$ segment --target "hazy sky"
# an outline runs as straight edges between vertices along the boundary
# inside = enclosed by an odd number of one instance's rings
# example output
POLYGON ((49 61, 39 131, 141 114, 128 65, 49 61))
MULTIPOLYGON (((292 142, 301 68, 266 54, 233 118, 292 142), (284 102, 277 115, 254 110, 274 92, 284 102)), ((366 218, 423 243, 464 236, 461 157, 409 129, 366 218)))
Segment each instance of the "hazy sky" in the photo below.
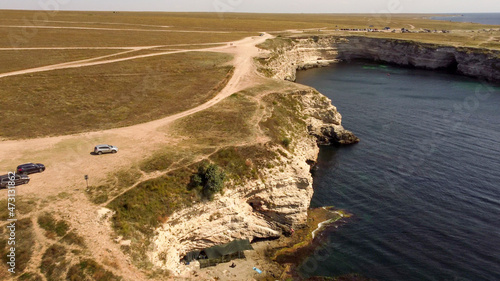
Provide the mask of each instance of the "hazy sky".
POLYGON ((500 12, 500 0, 373 0, 254 0, 0 0, 0 9, 9 9, 54 10, 54 6, 59 10, 99 10, 122 11, 195 11, 218 12, 258 12, 281 13, 371 13, 375 12, 386 13, 445 13, 500 12))

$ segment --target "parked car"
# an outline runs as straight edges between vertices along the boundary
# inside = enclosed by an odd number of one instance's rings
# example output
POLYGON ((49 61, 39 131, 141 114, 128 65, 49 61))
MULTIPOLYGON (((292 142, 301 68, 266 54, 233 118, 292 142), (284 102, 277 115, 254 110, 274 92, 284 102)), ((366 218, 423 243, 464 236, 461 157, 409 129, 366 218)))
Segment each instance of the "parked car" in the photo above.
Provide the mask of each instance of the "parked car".
POLYGON ((116 146, 110 145, 96 145, 94 149, 94 153, 100 155, 104 153, 114 153, 118 152, 118 148, 116 146))
POLYGON ((28 163, 20 165, 19 165, 16 170, 17 172, 15 173, 19 174, 23 174, 27 175, 28 174, 39 173, 45 171, 45 167, 43 164, 39 163, 33 164, 35 163, 28 163))
MULTIPOLYGON (((14 174, 14 185, 16 186, 28 183, 30 180, 29 176, 25 175, 14 174)), ((7 188, 10 181, 9 175, 4 175, 0 176, 0 188, 7 188)))

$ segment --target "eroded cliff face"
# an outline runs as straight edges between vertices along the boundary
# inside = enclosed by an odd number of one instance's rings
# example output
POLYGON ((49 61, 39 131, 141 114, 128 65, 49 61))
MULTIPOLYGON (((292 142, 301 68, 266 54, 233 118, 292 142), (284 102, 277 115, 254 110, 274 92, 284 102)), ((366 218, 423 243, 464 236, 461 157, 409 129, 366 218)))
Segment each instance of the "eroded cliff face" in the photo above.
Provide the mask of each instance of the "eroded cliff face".
MULTIPOLYGON (((266 168, 259 171, 260 179, 250 180, 242 184, 230 184, 223 195, 218 195, 214 200, 185 209, 172 215, 158 231, 154 239, 154 250, 149 253, 150 260, 157 266, 171 271, 177 275, 186 271, 187 267, 179 261, 189 251, 205 248, 239 239, 249 239, 278 237, 289 231, 291 227, 298 228, 306 224, 307 212, 313 193, 310 165, 316 161, 319 152, 318 143, 341 143, 347 139, 356 142, 357 138, 341 127, 341 117, 329 99, 312 89, 308 88, 286 93, 287 98, 293 99, 301 110, 295 113, 305 120, 293 134, 293 149, 287 150, 276 144, 267 144, 269 150, 276 152, 277 157, 269 162, 266 168)), ((276 104, 271 106, 283 106, 276 104)))
POLYGON ((296 71, 319 67, 327 66, 338 61, 338 53, 335 44, 339 39, 331 37, 324 38, 314 37, 310 38, 298 38, 290 40, 290 44, 278 49, 271 50, 270 52, 262 54, 261 59, 261 68, 266 70, 270 77, 281 80, 296 81, 296 71))
POLYGON ((314 67, 326 66, 334 62, 341 61, 364 60, 394 64, 434 70, 439 69, 447 69, 456 73, 493 82, 500 82, 500 52, 494 50, 459 47, 423 43, 407 40, 362 37, 362 36, 327 36, 323 37, 297 38, 292 40, 290 45, 280 50, 274 50, 262 60, 268 60, 261 66, 274 78, 295 81, 296 77, 296 71, 314 67))
POLYGON ((374 61, 434 70, 437 69, 448 69, 456 72, 460 74, 496 82, 500 81, 500 52, 492 50, 471 48, 456 47, 401 40, 361 37, 347 37, 342 41, 338 40, 335 44, 338 52, 338 59, 349 61, 355 59, 362 59, 374 61))

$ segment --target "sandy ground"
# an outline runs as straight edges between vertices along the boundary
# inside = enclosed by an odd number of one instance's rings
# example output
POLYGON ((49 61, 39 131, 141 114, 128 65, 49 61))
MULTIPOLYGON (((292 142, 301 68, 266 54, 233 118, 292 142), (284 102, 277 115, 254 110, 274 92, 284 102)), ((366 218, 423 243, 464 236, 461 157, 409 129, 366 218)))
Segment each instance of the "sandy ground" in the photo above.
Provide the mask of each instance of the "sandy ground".
MULTIPOLYGON (((132 166, 162 147, 175 144, 177 140, 171 138, 168 133, 168 126, 174 121, 209 108, 234 93, 251 86, 258 76, 253 63, 253 57, 258 55, 258 49, 254 46, 272 37, 271 35, 251 37, 219 47, 158 53, 153 55, 163 55, 183 52, 206 51, 229 53, 234 55, 233 64, 235 68, 234 74, 224 89, 209 101, 199 106, 165 118, 150 122, 122 128, 63 136, 23 140, 5 140, 0 142, 0 171, 6 173, 13 170, 19 163, 36 162, 44 163, 47 168, 45 172, 31 175, 30 183, 17 188, 17 197, 22 198, 35 198, 38 202, 39 211, 48 211, 60 214, 79 235, 83 236, 92 255, 99 261, 108 260, 116 264, 115 268, 106 268, 129 280, 147 280, 144 273, 131 264, 130 258, 120 250, 120 245, 113 241, 114 233, 105 214, 106 210, 89 202, 85 194, 86 184, 83 175, 89 175, 89 185, 97 185, 106 178, 108 174, 132 166), (108 143, 118 146, 120 150, 117 154, 96 156, 90 154, 94 146, 102 143, 108 143), (61 194, 65 194, 64 199, 56 198, 61 194)), ((124 58, 103 60, 95 63, 95 59, 104 59, 110 56, 70 62, 8 73, 0 74, 0 82, 2 77, 59 69, 81 67, 146 57, 152 55, 141 55, 124 58)), ((37 239, 36 251, 31 268, 36 271, 46 246, 43 231, 35 224, 37 239)), ((7 198, 7 190, 3 189, 0 193, 0 198, 7 198)), ((234 270, 248 268, 250 264, 242 265, 234 270)), ((142 180, 158 175, 145 175, 142 180)), ((137 47, 140 48, 153 48, 158 46, 137 47)))

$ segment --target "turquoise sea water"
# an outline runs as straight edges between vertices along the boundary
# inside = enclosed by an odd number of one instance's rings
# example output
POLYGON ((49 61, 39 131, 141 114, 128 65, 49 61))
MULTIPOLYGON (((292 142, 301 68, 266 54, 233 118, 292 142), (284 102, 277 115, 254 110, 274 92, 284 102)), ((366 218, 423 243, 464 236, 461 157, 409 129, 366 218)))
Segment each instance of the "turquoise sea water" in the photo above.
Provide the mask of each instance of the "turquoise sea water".
POLYGON ((500 280, 500 88, 468 78, 445 73, 365 63, 351 63, 300 72, 297 82, 312 86, 330 98, 343 116, 343 125, 354 132, 362 140, 359 144, 343 148, 323 147, 320 153, 317 172, 314 177, 314 196, 311 203, 312 207, 335 206, 354 214, 354 218, 331 234, 323 245, 300 266, 304 278, 316 275, 333 276, 356 273, 379 280, 500 280))

